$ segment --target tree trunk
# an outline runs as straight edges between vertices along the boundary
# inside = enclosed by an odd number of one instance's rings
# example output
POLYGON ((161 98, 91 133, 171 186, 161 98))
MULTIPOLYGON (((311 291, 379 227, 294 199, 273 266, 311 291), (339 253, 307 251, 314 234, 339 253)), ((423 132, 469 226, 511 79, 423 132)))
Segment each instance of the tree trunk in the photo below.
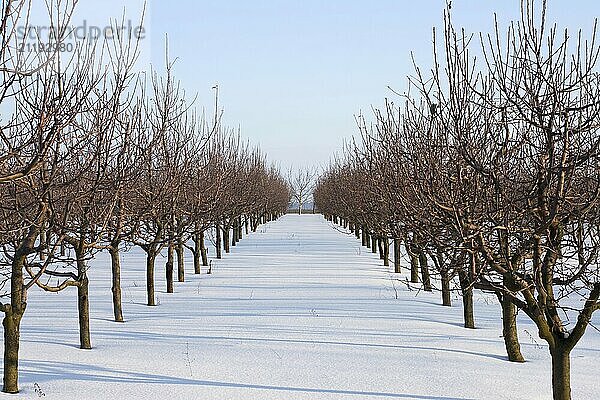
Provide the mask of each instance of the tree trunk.
POLYGON ((216 235, 215 244, 216 252, 216 256, 217 260, 222 258, 221 237, 221 230, 219 224, 215 224, 216 235))
MULTIPOLYGON (((40 239, 39 237, 40 246, 44 245, 47 241, 47 236, 44 228, 43 226, 40 232, 40 239)), ((39 256, 40 260, 45 260, 46 258, 46 251, 42 246, 42 250, 39 252, 39 256)))
POLYGON ((411 252, 410 256, 411 270, 411 283, 418 283, 419 281, 419 259, 418 255, 411 252))
POLYGON ((461 268, 458 272, 462 295, 464 326, 466 328, 473 329, 475 328, 474 315, 473 290, 469 276, 465 270, 461 268))
POLYGON ((149 249, 147 252, 146 268, 147 300, 147 306, 155 306, 155 298, 154 275, 154 270, 156 255, 155 249, 149 249))
POLYGON ((431 292, 432 290, 429 271, 428 266, 427 256, 426 256, 425 252, 421 251, 419 254, 419 260, 423 285, 423 290, 426 291, 431 292))
POLYGON ((244 218, 245 234, 248 235, 249 233, 249 222, 247 216, 244 218))
POLYGON ((237 224, 238 223, 234 222, 232 227, 232 231, 231 246, 236 246, 236 245, 238 241, 238 235, 239 231, 238 230, 237 224))
POLYGON ((194 274, 200 274, 201 272, 201 251, 200 238, 199 240, 200 234, 196 231, 193 235, 194 248, 192 252, 193 254, 193 258, 194 274))
POLYGON ((85 271, 79 273, 79 281, 77 286, 78 292, 78 303, 80 346, 81 349, 91 349, 90 325, 89 304, 89 281, 85 272, 85 271))
POLYGON ((357 224, 354 225, 354 230, 355 236, 358 240, 359 239, 361 238, 360 229, 359 225, 357 224))
POLYGON ((78 313, 80 344, 80 349, 91 349, 90 325, 89 304, 89 280, 87 276, 87 268, 84 256, 84 248, 83 240, 80 240, 78 245, 75 248, 77 271, 77 285, 78 313))
POLYGON ((11 311, 6 312, 3 319, 4 335, 4 348, 3 381, 3 387, 2 391, 6 393, 19 393, 18 382, 18 367, 19 355, 20 333, 20 323, 24 310, 24 308, 16 314, 11 311))
POLYGON ((506 297, 499 293, 498 295, 502 308, 503 330, 503 335, 508 358, 511 362, 525 362, 524 358, 521 352, 518 337, 516 317, 516 307, 506 297))
POLYGON ((225 253, 229 253, 230 252, 229 237, 229 228, 228 226, 224 226, 223 229, 223 244, 225 253))
POLYGON ((371 252, 375 254, 376 252, 377 254, 377 246, 378 240, 376 236, 374 235, 372 235, 371 238, 371 252))
POLYGON ((443 268, 440 271, 440 275, 442 287, 442 305, 445 306, 451 306, 451 299, 450 282, 449 273, 447 269, 443 268))
POLYGON ((117 242, 113 242, 109 248, 109 253, 111 257, 112 285, 111 291, 112 291, 113 308, 114 318, 115 322, 124 322, 122 307, 122 294, 120 280, 121 271, 120 256, 119 245, 117 242))
POLYGON ((377 242, 377 245, 379 253, 380 260, 384 260, 385 258, 384 250, 383 245, 383 238, 379 238, 377 242))
POLYGON ((204 231, 201 231, 199 241, 200 239, 200 248, 202 261, 202 265, 204 266, 208 266, 208 259, 207 250, 204 243, 204 231))
POLYGON ((401 240, 398 238, 394 238, 394 272, 397 273, 401 273, 401 251, 400 253, 401 240))
POLYGON ((28 236, 17 250, 11 263, 11 268, 10 287, 11 291, 10 300, 10 305, 6 305, 4 310, 5 314, 3 321, 4 336, 3 392, 10 393, 18 393, 18 368, 20 336, 20 324, 27 306, 23 275, 24 264, 26 257, 34 246, 37 234, 35 230, 31 230, 28 236))
POLYGON ((558 345, 550 348, 550 351, 552 359, 552 380, 553 400, 571 400, 570 373, 570 350, 563 345, 558 345))
POLYGON ((383 244, 384 254, 384 266, 389 266, 389 241, 387 237, 385 237, 384 240, 383 244))
POLYGON ((423 282, 423 290, 427 292, 431 292, 431 279, 429 275, 429 267, 427 264, 427 256, 423 250, 419 254, 419 263, 421 267, 421 279, 423 282))
POLYGON ((172 242, 169 242, 167 250, 167 259, 165 267, 166 279, 166 283, 167 293, 174 293, 173 274, 174 276, 174 246, 172 242))
POLYGON ((175 248, 177 256, 178 278, 178 282, 184 282, 185 280, 185 274, 184 255, 184 251, 183 242, 182 244, 180 240, 175 248))

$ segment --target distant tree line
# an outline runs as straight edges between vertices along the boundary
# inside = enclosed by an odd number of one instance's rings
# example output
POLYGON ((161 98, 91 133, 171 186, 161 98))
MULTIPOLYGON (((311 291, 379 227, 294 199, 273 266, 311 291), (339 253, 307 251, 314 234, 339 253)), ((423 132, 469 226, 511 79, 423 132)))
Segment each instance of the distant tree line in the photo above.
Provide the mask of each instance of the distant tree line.
MULTIPOLYGON (((194 274, 209 265, 204 236, 209 232, 215 236, 216 257, 220 258, 246 234, 286 211, 290 197, 289 185, 276 168, 268 165, 263 154, 243 141, 236 131, 223 127, 218 112, 211 122, 196 110, 173 75, 173 63, 167 59, 164 75, 153 71, 134 73, 134 66, 139 54, 139 42, 122 35, 105 42, 85 41, 76 44, 74 53, 20 53, 16 29, 27 22, 31 1, 3 0, 0 23, 0 105, 3 117, 0 126, 0 306, 3 313, 4 343, 3 392, 18 393, 18 373, 20 324, 27 307, 27 292, 36 287, 52 293, 71 287, 77 287, 80 348, 91 349, 88 262, 100 251, 110 252, 114 321, 124 322, 121 294, 121 253, 132 246, 139 246, 146 253, 146 286, 148 306, 155 306, 155 261, 163 249, 167 254, 165 273, 168 293, 174 291, 173 281, 183 282, 185 278, 184 251, 192 252, 194 274)), ((77 2, 48 0, 49 22, 54 26, 67 26, 77 2)), ((59 30, 53 39, 59 45, 69 32, 59 30)))
POLYGON ((474 328, 473 289, 495 293, 502 309, 503 334, 509 361, 523 361, 517 334, 516 310, 522 312, 536 325, 539 337, 546 341, 551 355, 553 396, 557 400, 571 399, 570 354, 590 326, 593 313, 600 308, 600 72, 597 64, 600 53, 595 23, 587 40, 581 32, 573 36, 547 23, 546 2, 522 1, 522 18, 510 24, 503 35, 497 25, 493 34, 470 35, 453 27, 449 6, 444 14, 444 29, 441 41, 434 30, 434 65, 428 70, 416 65, 407 93, 402 94, 401 106, 387 100, 384 108, 375 110, 372 124, 359 116, 360 140, 346 147, 341 158, 334 160, 319 180, 314 195, 316 206, 331 220, 349 228, 387 262, 391 251, 396 273, 402 272, 401 245, 409 257, 410 280, 428 291, 440 289, 443 304, 449 307, 454 287, 462 296, 465 328, 474 328))

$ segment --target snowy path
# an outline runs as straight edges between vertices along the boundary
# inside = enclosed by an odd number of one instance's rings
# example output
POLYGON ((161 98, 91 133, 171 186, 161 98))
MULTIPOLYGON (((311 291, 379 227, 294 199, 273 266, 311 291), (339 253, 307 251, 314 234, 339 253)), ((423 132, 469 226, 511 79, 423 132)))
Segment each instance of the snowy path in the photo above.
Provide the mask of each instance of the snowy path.
MULTIPOLYGON (((477 331, 462 329, 459 299, 451 309, 440 307, 438 296, 410 291, 400 281, 392 285, 391 276, 374 255, 366 252, 357 240, 333 229, 320 215, 287 215, 243 239, 224 259, 214 261, 212 275, 193 276, 188 268, 187 282, 176 284, 175 294, 165 294, 163 260, 157 261, 158 307, 145 307, 143 254, 134 249, 123 257, 123 274, 125 325, 111 322, 110 284, 108 262, 104 254, 94 261, 92 271, 92 351, 77 349, 76 297, 73 290, 54 295, 33 293, 22 327, 21 398, 37 398, 35 383, 48 399, 126 398, 131 399, 528 399, 550 399, 548 352, 530 324, 522 324, 519 331, 527 363, 518 366, 504 360, 497 304, 479 296, 476 305, 477 331)), ((591 331, 573 354, 573 382, 575 399, 592 399, 597 393, 600 334, 591 331)))

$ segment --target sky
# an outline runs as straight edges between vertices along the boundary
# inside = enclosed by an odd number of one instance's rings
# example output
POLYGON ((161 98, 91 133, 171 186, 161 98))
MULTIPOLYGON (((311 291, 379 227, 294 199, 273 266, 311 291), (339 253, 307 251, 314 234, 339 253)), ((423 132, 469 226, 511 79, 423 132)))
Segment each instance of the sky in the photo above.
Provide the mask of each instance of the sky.
MULTIPOLYGON (((442 25, 444 0, 405 1, 401 0, 170 0, 148 0, 143 25, 147 34, 143 41, 143 53, 137 65, 144 69, 151 63, 160 70, 165 58, 165 37, 168 33, 170 57, 177 59, 174 71, 191 99, 197 95, 196 106, 212 114, 215 92, 211 88, 218 83, 220 108, 226 125, 240 129, 243 137, 261 148, 269 158, 283 169, 310 166, 324 167, 336 151, 357 132, 355 116, 361 113, 370 116, 372 107, 380 107, 386 98, 401 101, 387 86, 401 93, 407 88, 407 76, 414 72, 411 53, 422 68, 431 67, 432 27, 442 25)), ((495 12, 502 26, 519 16, 520 0, 452 0, 452 10, 456 25, 463 26, 470 32, 491 32, 495 12)), ((73 19, 76 24, 83 20, 100 25, 112 17, 121 17, 125 8, 126 19, 138 23, 143 7, 143 0, 80 0, 73 19)), ((583 28, 590 32, 594 16, 600 16, 600 0, 549 0, 549 19, 573 30, 583 28)))

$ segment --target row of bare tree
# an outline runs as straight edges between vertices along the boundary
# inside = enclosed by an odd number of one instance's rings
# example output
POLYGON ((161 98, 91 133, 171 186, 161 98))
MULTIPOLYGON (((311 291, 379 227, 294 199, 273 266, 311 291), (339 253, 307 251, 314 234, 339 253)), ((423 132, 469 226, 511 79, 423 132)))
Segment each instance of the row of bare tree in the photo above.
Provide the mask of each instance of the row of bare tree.
POLYGON ((387 100, 384 109, 375 110, 372 124, 358 117, 361 139, 347 146, 342 157, 334 161, 320 178, 314 196, 318 209, 333 221, 348 227, 376 252, 378 248, 387 264, 391 239, 395 271, 402 272, 400 245, 409 255, 411 282, 421 282, 424 290, 441 289, 444 306, 450 304, 453 287, 462 294, 465 327, 474 329, 473 288, 495 293, 501 303, 504 340, 510 361, 523 361, 518 340, 515 314, 519 310, 535 323, 539 336, 547 342, 551 356, 553 393, 556 400, 571 399, 570 353, 592 323, 592 314, 600 308, 600 73, 597 62, 600 55, 595 27, 586 41, 580 31, 572 41, 568 33, 546 23, 546 5, 529 0, 522 2, 522 18, 510 24, 504 37, 498 28, 490 35, 471 36, 453 27, 449 9, 445 11, 443 40, 437 40, 434 30, 434 64, 429 73, 416 66, 400 107, 387 100))
MULTIPOLYGON (((73 53, 19 53, 18 28, 26 24, 30 2, 3 0, 0 24, 0 106, 4 117, 0 123, 0 308, 4 314, 4 392, 18 393, 19 327, 27 306, 27 293, 34 288, 57 292, 69 287, 77 287, 79 319, 80 348, 90 349, 88 262, 100 251, 108 251, 111 257, 112 289, 115 322, 124 322, 121 300, 121 251, 137 245, 146 253, 147 305, 155 306, 155 260, 164 249, 167 253, 166 276, 168 293, 173 291, 174 267, 177 263, 177 281, 185 280, 184 251, 192 251, 195 274, 208 264, 205 233, 214 233, 217 258, 259 224, 277 217, 287 209, 290 195, 287 183, 276 168, 269 166, 261 152, 241 140, 238 133, 222 126, 218 111, 210 122, 192 106, 180 84, 173 76, 173 63, 168 60, 163 75, 155 71, 135 73, 134 66, 139 54, 139 44, 134 38, 121 35, 105 42, 93 41, 77 43, 73 53)), ((77 1, 48 1, 49 21, 55 27, 67 26, 77 1)), ((59 44, 69 32, 50 37, 59 44)))

